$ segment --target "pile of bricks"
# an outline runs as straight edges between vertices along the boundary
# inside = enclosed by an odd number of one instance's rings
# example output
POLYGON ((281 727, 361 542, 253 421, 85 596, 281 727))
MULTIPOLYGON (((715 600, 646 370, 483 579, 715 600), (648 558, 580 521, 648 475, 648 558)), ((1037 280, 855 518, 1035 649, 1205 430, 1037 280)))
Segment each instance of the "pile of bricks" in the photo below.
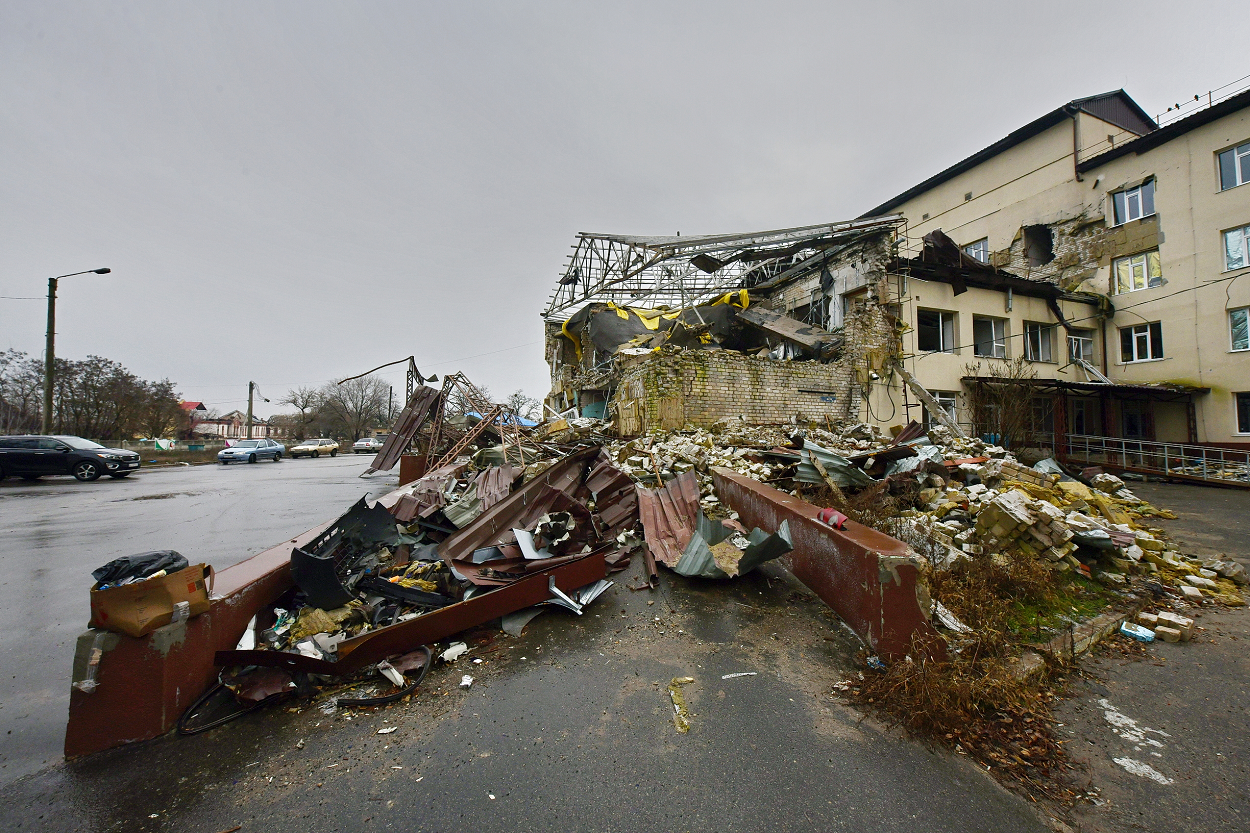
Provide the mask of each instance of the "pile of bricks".
POLYGON ((1173 643, 1182 641, 1187 642, 1191 640, 1194 623, 1192 619, 1169 612, 1154 614, 1142 612, 1138 614, 1137 619, 1139 624, 1152 630, 1154 637, 1163 641, 1173 643))
POLYGON ((1016 488, 999 495, 982 507, 976 516, 976 529, 980 540, 986 544, 1004 549, 1013 548, 1044 559, 1055 565, 1057 569, 1066 569, 1070 566, 1065 560, 1076 547, 1070 542, 1074 535, 1065 523, 1063 511, 1046 501, 1036 500, 1016 488))

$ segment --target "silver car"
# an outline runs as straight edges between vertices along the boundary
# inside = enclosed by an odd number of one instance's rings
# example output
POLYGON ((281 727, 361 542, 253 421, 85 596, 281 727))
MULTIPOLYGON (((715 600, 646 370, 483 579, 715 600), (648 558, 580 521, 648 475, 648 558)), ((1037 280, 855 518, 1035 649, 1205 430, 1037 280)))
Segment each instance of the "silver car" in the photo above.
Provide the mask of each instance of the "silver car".
POLYGON ((367 437, 357 440, 353 445, 353 452, 358 454, 361 453, 375 454, 382 448, 383 444, 380 440, 374 437, 367 437))
POLYGON ((217 458, 222 465, 226 465, 232 462, 242 462, 255 463, 262 459, 272 459, 275 463, 281 460, 285 452, 285 447, 281 444, 269 439, 247 439, 238 441, 233 445, 220 451, 217 458))

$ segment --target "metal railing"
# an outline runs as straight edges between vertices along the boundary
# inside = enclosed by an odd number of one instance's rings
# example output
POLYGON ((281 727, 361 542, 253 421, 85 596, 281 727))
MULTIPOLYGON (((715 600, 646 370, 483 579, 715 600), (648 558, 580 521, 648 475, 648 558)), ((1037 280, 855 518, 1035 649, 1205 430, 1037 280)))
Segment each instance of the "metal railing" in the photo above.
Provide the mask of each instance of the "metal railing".
POLYGON ((1175 478, 1250 487, 1250 451, 1218 447, 1083 435, 1066 435, 1066 452, 1062 456, 1066 461, 1105 466, 1144 473, 1151 473, 1175 478))

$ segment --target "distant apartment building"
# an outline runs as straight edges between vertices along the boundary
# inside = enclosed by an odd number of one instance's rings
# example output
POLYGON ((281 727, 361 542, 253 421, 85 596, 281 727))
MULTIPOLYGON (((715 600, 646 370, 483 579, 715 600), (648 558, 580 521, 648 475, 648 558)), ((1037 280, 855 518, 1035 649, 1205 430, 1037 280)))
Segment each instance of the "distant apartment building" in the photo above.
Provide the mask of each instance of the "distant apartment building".
MULTIPOLYGON (((1160 126, 1122 90, 1069 102, 866 213, 865 217, 902 214, 907 225, 890 291, 903 327, 903 365, 962 423, 973 423, 968 407, 970 365, 994 366, 1021 355, 1037 375, 1020 392, 1036 400, 1037 428, 1058 433, 1250 447, 1250 186, 1250 122, 1250 91, 1236 94, 1160 126)), ((911 417, 924 416, 901 384, 886 384, 869 400, 877 410, 901 403, 911 417)), ((850 310, 854 297, 831 300, 831 310, 850 310)))

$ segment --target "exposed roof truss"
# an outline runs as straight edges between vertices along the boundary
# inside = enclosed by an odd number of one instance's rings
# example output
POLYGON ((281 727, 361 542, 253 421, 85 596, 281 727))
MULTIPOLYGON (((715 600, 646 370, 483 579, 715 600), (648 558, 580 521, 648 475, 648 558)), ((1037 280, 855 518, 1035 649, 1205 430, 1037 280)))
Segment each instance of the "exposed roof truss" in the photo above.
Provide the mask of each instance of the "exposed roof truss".
POLYGON ((752 233, 694 236, 634 236, 581 232, 543 316, 562 320, 589 303, 611 301, 621 305, 679 308, 705 301, 728 291, 757 286, 809 261, 816 262, 822 252, 862 236, 903 226, 902 216, 895 216, 752 233))

